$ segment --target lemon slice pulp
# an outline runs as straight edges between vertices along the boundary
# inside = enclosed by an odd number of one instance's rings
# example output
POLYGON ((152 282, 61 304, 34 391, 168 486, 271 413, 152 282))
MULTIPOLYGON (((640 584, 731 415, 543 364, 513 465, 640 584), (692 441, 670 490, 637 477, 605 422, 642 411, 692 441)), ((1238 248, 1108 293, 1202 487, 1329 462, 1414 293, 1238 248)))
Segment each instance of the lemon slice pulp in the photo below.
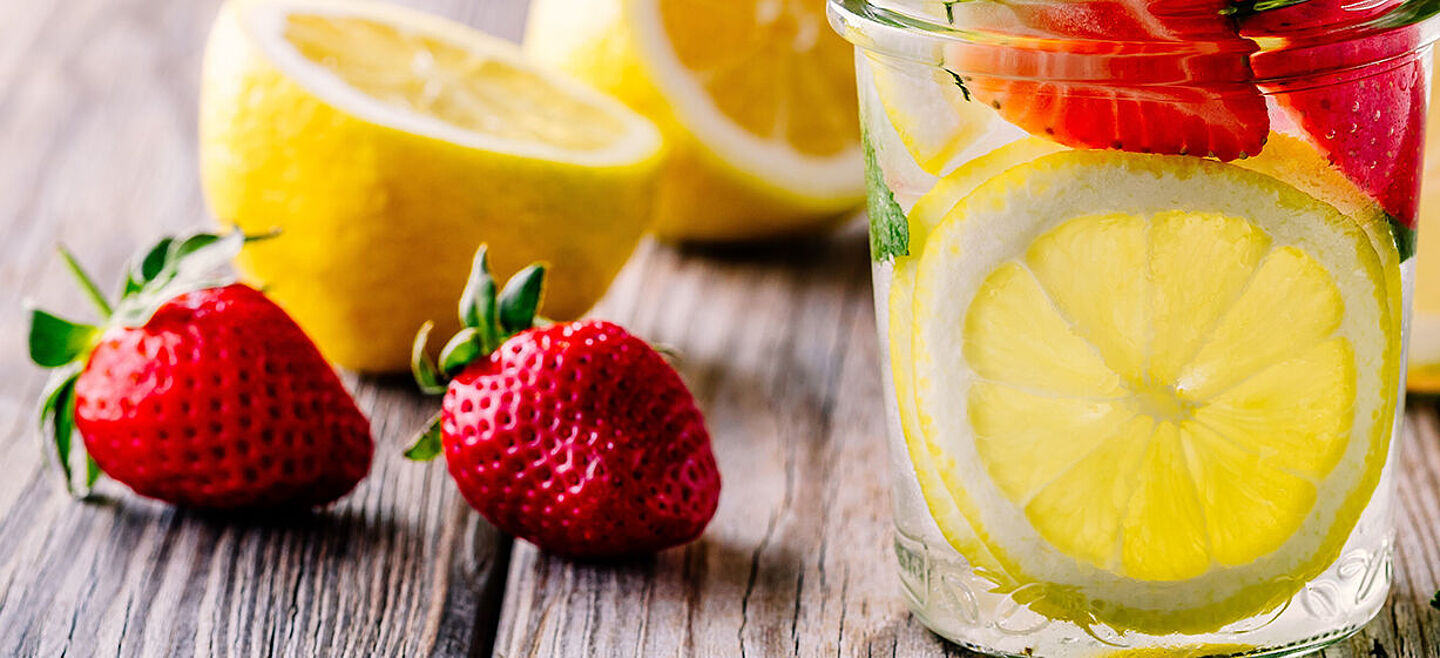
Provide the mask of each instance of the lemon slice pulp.
POLYGON ((656 232, 665 238, 717 241, 745 240, 805 231, 835 224, 839 214, 862 203, 864 191, 853 47, 827 26, 823 3, 806 0, 740 0, 720 2, 689 0, 535 0, 531 5, 524 47, 536 60, 558 66, 598 85, 655 121, 666 136, 670 152, 657 203, 656 232))
POLYGON ((918 431, 947 494, 976 539, 951 540, 961 552, 978 542, 1009 577, 1042 590, 1033 606, 1048 615, 1154 633, 1207 632, 1279 605, 1336 558, 1378 480, 1386 456, 1398 382, 1398 334, 1379 248, 1354 219, 1274 178, 1227 165, 1184 158, 1100 152, 1064 152, 1010 168, 967 193, 927 239, 915 276, 911 362, 918 431))

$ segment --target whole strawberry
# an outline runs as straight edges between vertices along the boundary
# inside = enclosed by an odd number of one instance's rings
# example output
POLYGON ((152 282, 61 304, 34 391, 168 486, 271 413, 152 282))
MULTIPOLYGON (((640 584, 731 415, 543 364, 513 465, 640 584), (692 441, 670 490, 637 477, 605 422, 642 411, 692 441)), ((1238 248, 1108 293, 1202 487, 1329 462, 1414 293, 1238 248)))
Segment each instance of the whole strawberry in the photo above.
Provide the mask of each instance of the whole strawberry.
POLYGON ((66 251, 62 254, 106 319, 103 328, 70 322, 38 310, 33 311, 29 344, 32 361, 55 369, 42 409, 42 423, 53 439, 58 462, 72 491, 73 434, 83 438, 87 490, 103 471, 142 495, 181 505, 208 508, 292 506, 307 507, 332 502, 352 489, 367 474, 374 449, 367 421, 311 341, 284 311, 252 287, 206 279, 208 272, 230 261, 245 239, 238 232, 224 237, 205 234, 163 241, 134 263, 122 297, 114 310, 66 251))
POLYGON ((427 392, 445 391, 442 412, 406 455, 427 460, 443 450, 451 473, 465 499, 501 530, 525 539, 551 553, 579 557, 605 557, 650 552, 682 544, 699 536, 717 509, 720 478, 703 418, 676 371, 651 347, 616 325, 601 321, 584 321, 541 328, 531 327, 542 289, 544 268, 535 264, 515 275, 497 298, 482 246, 459 309, 464 329, 442 350, 439 375, 424 355, 428 324, 417 338, 414 363, 417 380, 427 392), (444 389, 438 377, 455 374, 444 389))

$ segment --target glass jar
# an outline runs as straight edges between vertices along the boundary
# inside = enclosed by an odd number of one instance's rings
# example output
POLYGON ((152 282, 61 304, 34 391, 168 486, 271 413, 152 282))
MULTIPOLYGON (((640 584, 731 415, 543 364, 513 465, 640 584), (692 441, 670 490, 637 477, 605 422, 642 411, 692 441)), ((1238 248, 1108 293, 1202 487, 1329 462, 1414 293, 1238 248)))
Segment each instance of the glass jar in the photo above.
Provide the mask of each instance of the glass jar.
POLYGON ((993 655, 1077 657, 1140 655, 1226 656, 1299 655, 1336 641, 1361 628, 1384 604, 1391 576, 1392 519, 1420 170, 1434 24, 1422 3, 1309 0, 1301 4, 1174 0, 829 0, 831 24, 854 44, 868 169, 872 256, 895 488, 896 549, 905 597, 923 623, 950 640, 993 655))

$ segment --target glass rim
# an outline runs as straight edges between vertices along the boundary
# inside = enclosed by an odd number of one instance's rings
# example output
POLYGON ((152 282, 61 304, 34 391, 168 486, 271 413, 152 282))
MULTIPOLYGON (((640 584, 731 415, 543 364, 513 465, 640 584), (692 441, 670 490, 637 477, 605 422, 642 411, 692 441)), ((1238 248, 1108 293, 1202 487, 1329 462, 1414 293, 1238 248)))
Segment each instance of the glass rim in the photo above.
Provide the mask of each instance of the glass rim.
POLYGON ((1337 29, 1322 27, 1298 31, 1286 37, 1244 38, 1254 48, 1238 49, 1211 41, 1143 41, 1076 39, 1030 36, 942 23, 877 4, 874 0, 827 0, 827 13, 832 29, 870 56, 943 67, 946 48, 963 48, 972 50, 1046 57, 1062 56, 1069 63, 1064 74, 1027 75, 1010 72, 983 72, 989 78, 1057 82, 1118 82, 1111 72, 1117 62, 1137 63, 1147 58, 1155 60, 1223 55, 1261 57, 1269 64, 1281 63, 1269 75, 1213 82, 1246 82, 1267 84, 1293 91, 1311 87, 1336 84, 1384 73, 1376 67, 1389 61, 1402 66, 1430 48, 1440 36, 1440 0, 1406 0, 1383 14, 1343 27, 1344 37, 1336 38, 1337 29))

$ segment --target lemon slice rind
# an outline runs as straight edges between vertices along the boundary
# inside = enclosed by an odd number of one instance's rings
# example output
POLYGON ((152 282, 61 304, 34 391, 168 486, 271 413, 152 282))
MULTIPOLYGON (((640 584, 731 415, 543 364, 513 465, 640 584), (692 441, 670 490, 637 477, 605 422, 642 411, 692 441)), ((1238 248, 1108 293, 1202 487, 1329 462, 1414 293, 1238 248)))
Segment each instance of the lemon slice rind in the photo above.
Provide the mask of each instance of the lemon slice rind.
MULTIPOLYGON (((822 200, 851 198, 864 186, 863 171, 855 165, 862 160, 862 147, 858 141, 850 148, 833 155, 821 157, 803 154, 781 141, 763 139, 749 132, 725 116, 715 105, 708 92, 676 56, 660 17, 659 0, 624 0, 624 12, 630 23, 650 79, 661 89, 673 112, 707 148, 732 168, 732 173, 742 176, 763 187, 774 188, 796 197, 822 200)), ((822 14, 814 29, 829 30, 822 14)))
POLYGON ((1397 325, 1391 318, 1381 260, 1362 228, 1330 207, 1271 177, 1220 164, 1175 157, 1071 151, 1042 158, 990 180, 963 200, 927 243, 919 269, 915 300, 914 358, 919 423, 939 464, 956 471, 943 474, 951 496, 980 540, 1008 574, 1042 588, 1036 610, 1084 624, 1100 621, 1116 627, 1154 633, 1207 632, 1279 605, 1335 559, 1373 491, 1387 455, 1399 357, 1397 325), (1133 579, 1087 564, 1055 548, 1028 525, 1025 514, 992 483, 969 436, 970 421, 965 393, 976 381, 952 335, 986 276, 1003 262, 1024 252, 1034 238, 1078 212, 1148 214, 1182 209, 1255 220, 1278 245, 1292 245, 1317 258, 1335 278, 1347 305, 1338 334, 1347 338, 1355 350, 1356 396, 1351 437, 1337 466, 1320 485, 1318 496, 1306 519, 1279 549, 1238 566, 1213 566, 1200 576, 1172 581, 1133 579))

